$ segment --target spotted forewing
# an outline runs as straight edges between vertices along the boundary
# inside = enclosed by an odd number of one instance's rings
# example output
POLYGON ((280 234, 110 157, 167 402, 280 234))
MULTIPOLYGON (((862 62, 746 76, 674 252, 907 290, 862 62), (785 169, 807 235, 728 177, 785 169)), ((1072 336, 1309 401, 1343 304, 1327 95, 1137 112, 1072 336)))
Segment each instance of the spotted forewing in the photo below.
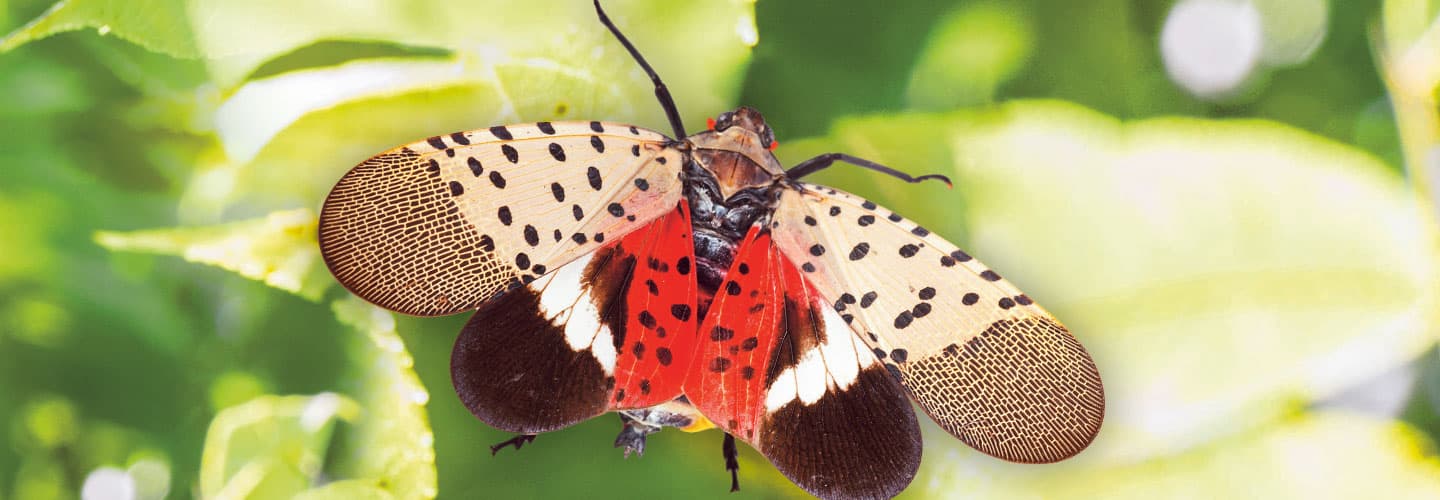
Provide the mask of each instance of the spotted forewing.
POLYGON ((1103 389, 1094 363, 1078 341, 1052 316, 995 271, 918 224, 853 195, 822 186, 807 184, 785 194, 776 212, 774 233, 781 252, 798 262, 808 280, 883 364, 902 381, 913 398, 940 426, 978 450, 1007 460, 1036 463, 1054 462, 1076 454, 1090 443, 1103 418, 1103 389))
POLYGON ((319 225, 320 245, 327 264, 338 280, 356 294, 376 304, 402 313, 429 316, 472 310, 500 292, 516 287, 603 245, 605 238, 618 238, 673 210, 682 195, 673 167, 681 161, 678 152, 662 147, 664 135, 631 126, 598 122, 539 123, 519 126, 502 126, 432 137, 382 153, 356 166, 341 178, 324 202, 319 225))

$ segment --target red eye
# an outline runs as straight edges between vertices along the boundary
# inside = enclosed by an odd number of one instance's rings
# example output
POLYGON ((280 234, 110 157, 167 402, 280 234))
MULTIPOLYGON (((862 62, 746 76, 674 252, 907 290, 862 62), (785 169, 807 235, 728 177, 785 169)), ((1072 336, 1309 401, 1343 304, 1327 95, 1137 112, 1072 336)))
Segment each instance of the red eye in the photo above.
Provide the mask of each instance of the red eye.
POLYGON ((714 118, 707 118, 707 129, 712 131, 715 129, 716 121, 714 118))
POLYGON ((768 148, 768 150, 773 151, 778 147, 778 141, 772 141, 768 148))

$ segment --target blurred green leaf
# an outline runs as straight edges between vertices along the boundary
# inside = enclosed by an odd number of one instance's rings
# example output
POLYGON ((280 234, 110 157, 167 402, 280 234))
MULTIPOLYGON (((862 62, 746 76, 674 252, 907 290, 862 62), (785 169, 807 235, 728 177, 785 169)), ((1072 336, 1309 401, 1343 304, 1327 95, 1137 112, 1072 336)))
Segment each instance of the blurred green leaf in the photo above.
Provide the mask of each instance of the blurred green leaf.
POLYGON ((1386 0, 1382 7, 1383 43, 1394 50, 1403 50, 1422 41, 1422 38, 1440 38, 1440 33, 1435 33, 1437 24, 1440 23, 1440 0, 1386 0))
MULTIPOLYGON (((241 88, 219 108, 216 118, 216 131, 230 159, 240 163, 248 162, 279 133, 307 114, 334 107, 345 102, 383 97, 470 84, 482 84, 493 72, 468 69, 458 60, 424 61, 390 60, 386 61, 357 61, 331 68, 290 72, 250 83, 241 88)), ((500 107, 504 106, 505 95, 497 90, 491 96, 500 107)))
POLYGON ((292 498, 296 500, 387 500, 396 498, 386 490, 371 480, 343 480, 334 482, 302 492, 292 498))
POLYGON ((23 427, 12 432, 16 438, 13 443, 41 450, 51 450, 73 444, 81 430, 76 409, 73 402, 65 398, 52 395, 34 400, 21 410, 23 427))
POLYGON ((265 396, 220 412, 212 422, 207 435, 201 462, 199 487, 201 496, 207 498, 275 498, 290 497, 306 489, 319 476, 336 419, 354 420, 361 411, 354 401, 332 393, 313 396, 265 396))
MULTIPOLYGON (((359 383, 354 394, 367 413, 348 434, 349 438, 339 453, 334 471, 338 477, 365 478, 366 483, 393 498, 410 499, 433 498, 437 495, 434 440, 425 409, 430 397, 413 370, 414 360, 397 334, 393 315, 352 296, 332 304, 336 318, 366 336, 355 339, 351 357, 359 383)), ((346 486, 342 490, 329 492, 317 498, 343 498, 359 486, 346 486)))
POLYGON ((1033 31, 1028 14, 1012 5, 995 2, 965 3, 939 21, 911 73, 906 98, 909 108, 928 110, 945 110, 992 102, 999 86, 1022 69, 1034 48, 1033 31))
MULTIPOLYGON (((234 182, 230 191, 209 195, 218 204, 234 203, 271 209, 316 204, 344 171, 371 155, 426 136, 524 121, 601 119, 626 122, 670 132, 651 85, 632 60, 594 18, 593 8, 583 2, 546 14, 559 37, 546 38, 508 28, 488 32, 467 26, 466 36, 480 37, 448 57, 369 59, 332 66, 288 71, 244 84, 222 103, 215 117, 217 133, 232 166, 214 171, 234 182)), ((691 127, 731 106, 755 36, 751 5, 744 1, 677 3, 616 2, 606 7, 615 21, 626 29, 656 67, 688 67, 691 71, 665 73, 666 83, 691 127), (682 35, 688 44, 667 43, 663 35, 682 35), (704 52, 704 59, 688 56, 704 52)), ((194 180, 192 200, 215 183, 213 177, 201 176, 194 180)), ((522 20, 537 13, 522 9, 513 14, 522 20)))
POLYGON ((1437 279, 1433 242, 1402 181, 1377 160, 1358 150, 1271 122, 1158 119, 1124 125, 1083 108, 1055 103, 1023 103, 1004 107, 954 136, 958 182, 970 188, 971 247, 1067 322, 1095 354, 1111 400, 1106 426, 1090 455, 1131 460, 1176 452, 1201 441, 1244 430, 1293 410, 1296 403, 1322 397, 1420 355, 1435 339, 1437 279))
MULTIPOLYGON (((1402 180, 1366 153, 1270 122, 1162 119, 1126 124, 1077 106, 1054 102, 1021 102, 989 110, 948 115, 886 116, 843 124, 819 146, 860 154, 876 151, 899 152, 879 159, 904 170, 941 169, 935 159, 948 154, 965 211, 925 211, 916 204, 955 205, 955 197, 885 179, 885 187, 861 186, 880 202, 921 211, 913 218, 945 235, 966 234, 959 242, 1064 320, 1097 358, 1109 399, 1107 422, 1094 446, 1077 461, 1129 462, 1176 453, 1209 440, 1249 429, 1294 410, 1300 403, 1323 396, 1417 356, 1433 342, 1437 292, 1435 254, 1402 180)), ((852 179, 857 173, 835 173, 835 179, 852 179)))
POLYGON ((13 197, 0 194, 0 226, 6 227, 5 258, 0 259, 0 284, 21 280, 39 271, 50 269, 53 264, 54 256, 46 249, 53 230, 50 226, 50 216, 59 202, 49 195, 36 193, 13 197))
MULTIPOLYGON (((90 27, 173 57, 206 59, 213 77, 226 86, 238 82, 268 60, 322 40, 358 40, 443 48, 489 60, 557 50, 572 54, 578 44, 596 45, 595 53, 586 54, 580 67, 609 69, 604 76, 648 89, 625 55, 595 19, 593 9, 587 2, 575 2, 562 9, 544 2, 531 4, 485 0, 468 2, 377 0, 358 2, 330 0, 309 2, 206 0, 145 0, 141 4, 111 0, 73 0, 57 4, 50 12, 0 41, 0 52, 61 32, 90 27), (536 40, 535 26, 548 26, 549 40, 536 40)), ((645 53, 658 68, 684 61, 694 70, 694 60, 658 41, 681 39, 692 41, 683 49, 706 53, 705 62, 711 71, 671 72, 668 84, 676 95, 708 112, 728 102, 729 91, 721 96, 709 95, 708 88, 736 89, 748 48, 755 41, 752 0, 731 0, 680 5, 656 0, 618 0, 605 3, 607 10, 620 26, 646 26, 645 32, 630 34, 640 47, 654 47, 645 53)))
POLYGON ((96 242, 110 250, 141 252, 181 256, 190 261, 218 266, 315 301, 332 282, 320 262, 318 247, 315 241, 317 219, 312 211, 304 209, 272 213, 266 218, 208 227, 192 227, 139 231, 126 233, 100 232, 96 234, 96 242))
POLYGON ((366 498, 434 498, 437 492, 432 433, 424 410, 429 397, 413 370, 414 361, 395 331, 391 314, 352 297, 336 302, 332 309, 339 320, 357 331, 350 348, 356 367, 350 392, 356 399, 328 393, 310 397, 264 396, 220 412, 210 426, 202 459, 200 485, 203 496, 263 498, 298 495, 323 477, 350 479, 305 493, 307 498, 343 498, 364 492, 366 498), (339 447, 330 442, 335 417, 352 424, 342 428, 339 447))
POLYGON ((925 462, 909 497, 1067 498, 1147 499, 1152 498, 1299 498, 1354 499, 1377 495, 1397 499, 1419 499, 1440 497, 1440 463, 1433 454, 1433 445, 1406 424, 1341 413, 1321 413, 1287 419, 1277 424, 1221 440, 1182 455, 1130 465, 1109 467, 1073 462, 1044 466, 1014 464, 973 456, 957 442, 942 438, 940 446, 930 448, 927 458, 942 458, 925 462))
POLYGON ((1389 0, 1384 3, 1382 14, 1382 33, 1374 43, 1380 55, 1381 68, 1389 91, 1389 101, 1393 110, 1407 170, 1423 203, 1430 208, 1432 217, 1440 217, 1440 168, 1440 107, 1435 103, 1440 92, 1440 0, 1389 0))
POLYGON ((217 411, 251 400, 268 392, 264 381, 253 374, 246 372, 232 371, 221 374, 210 384, 209 393, 211 408, 217 411))
POLYGON ((116 43, 112 40, 98 37, 83 37, 78 40, 102 65, 126 84, 148 96, 165 97, 190 91, 207 84, 208 76, 204 62, 197 60, 176 59, 164 54, 147 50, 143 47, 127 43, 116 43))
POLYGON ((54 301, 36 297, 21 297, 0 306, 0 329, 11 334, 16 340, 40 347, 56 348, 65 343, 72 328, 70 314, 54 301))
POLYGON ((762 36, 739 102, 762 111, 783 146, 788 140, 823 133, 836 118, 859 113, 873 113, 903 109, 910 74, 937 21, 959 3, 928 0, 902 0, 837 3, 829 0, 783 0, 760 2, 757 6, 758 27, 762 36))
MULTIPOLYGON (((56 114, 81 112, 95 105, 97 96, 91 95, 86 87, 82 71, 61 61, 35 54, 18 54, 0 58, 0 100, 0 120, 50 118, 56 114)), ((35 134, 33 129, 5 138, 4 142, 20 139, 33 139, 35 134)))
POLYGON ((1258 12, 1264 37, 1261 58, 1268 65, 1285 66, 1302 64, 1309 59, 1324 39, 1327 31, 1329 6, 1328 0, 1255 0, 1252 4, 1258 12))
POLYGON ((399 40, 420 44, 441 44, 443 31, 432 29, 449 23, 436 24, 443 12, 438 2, 426 1, 411 9, 401 2, 377 1, 350 2, 329 0, 308 2, 199 0, 73 0, 58 3, 49 12, 0 41, 0 52, 62 32, 92 28, 102 35, 113 35, 153 51, 180 58, 199 58, 212 60, 212 72, 221 81, 236 81, 273 56, 322 39, 335 38, 399 40))
POLYGON ((183 0, 84 0, 71 2, 58 2, 42 16, 0 40, 0 52, 10 51, 24 44, 59 33, 87 28, 95 28, 103 35, 114 33, 118 37, 131 41, 152 50, 180 57, 199 57, 193 32, 184 16, 187 11, 183 0))
POLYGON ((47 455, 29 455, 24 458, 19 467, 14 485, 14 498, 42 500, 60 499, 69 498, 66 489, 67 480, 64 468, 57 460, 47 455))

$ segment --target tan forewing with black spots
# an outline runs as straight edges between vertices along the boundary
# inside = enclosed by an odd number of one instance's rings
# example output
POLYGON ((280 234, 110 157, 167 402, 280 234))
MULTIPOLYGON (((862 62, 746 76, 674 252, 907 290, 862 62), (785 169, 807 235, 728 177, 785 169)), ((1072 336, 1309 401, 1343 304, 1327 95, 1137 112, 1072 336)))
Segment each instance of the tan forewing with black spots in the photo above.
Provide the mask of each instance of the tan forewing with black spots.
POLYGON ((662 134, 625 125, 597 122, 542 123, 522 126, 500 126, 433 137, 382 153, 358 165, 341 178, 327 198, 320 216, 320 245, 325 261, 336 278, 357 295, 381 306, 413 315, 444 315, 475 308, 496 293, 519 286, 597 248, 607 238, 617 238, 674 209, 682 194, 677 176, 681 153, 666 147, 662 134))
POLYGON ((892 373, 899 377, 917 403, 942 427, 980 451, 1009 460, 1023 462, 1054 462, 1076 454, 1091 442, 1103 419, 1104 397, 1098 372, 1088 353, 1063 325, 994 270, 920 226, 859 197, 821 186, 802 184, 800 189, 785 191, 773 218, 777 246, 800 266, 806 278, 892 373))

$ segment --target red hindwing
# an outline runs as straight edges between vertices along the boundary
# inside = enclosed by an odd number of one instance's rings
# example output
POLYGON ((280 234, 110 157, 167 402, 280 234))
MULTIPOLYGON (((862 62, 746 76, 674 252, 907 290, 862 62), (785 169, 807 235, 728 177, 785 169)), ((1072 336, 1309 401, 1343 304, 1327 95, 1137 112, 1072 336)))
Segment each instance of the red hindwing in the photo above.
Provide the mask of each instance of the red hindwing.
POLYGON ((698 320, 696 306, 696 283, 691 221, 688 207, 682 203, 677 210, 641 230, 624 237, 619 246, 635 256, 624 297, 624 306, 615 312, 625 318, 623 338, 617 337, 615 386, 610 407, 618 409, 650 407, 670 401, 681 395, 684 371, 689 362, 698 320))
POLYGON ((741 244, 696 336, 695 356, 686 378, 685 393, 696 407, 722 429, 744 440, 753 440, 764 410, 766 372, 783 320, 784 289, 805 287, 795 270, 773 245, 768 232, 762 233, 753 228, 741 244))

